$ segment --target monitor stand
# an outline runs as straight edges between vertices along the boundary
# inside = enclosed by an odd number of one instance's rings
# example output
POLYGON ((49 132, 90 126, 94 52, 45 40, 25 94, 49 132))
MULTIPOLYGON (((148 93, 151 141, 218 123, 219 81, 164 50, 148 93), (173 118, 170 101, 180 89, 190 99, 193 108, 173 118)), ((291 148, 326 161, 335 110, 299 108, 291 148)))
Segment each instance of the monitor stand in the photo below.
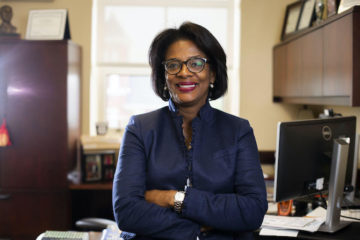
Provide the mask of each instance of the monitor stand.
POLYGON ((346 170, 348 155, 349 143, 343 138, 338 139, 334 139, 334 144, 332 156, 331 170, 330 174, 329 185, 329 190, 328 203, 326 215, 326 220, 324 224, 319 228, 319 231, 332 233, 337 231, 345 227, 352 222, 346 221, 340 221, 341 206, 343 195, 343 191, 344 187, 346 170))
POLYGON ((353 162, 352 175, 352 179, 351 184, 353 187, 354 188, 352 192, 348 193, 345 194, 344 200, 342 204, 342 207, 349 208, 359 208, 360 206, 360 198, 355 197, 356 189, 358 187, 356 183, 357 183, 358 160, 359 148, 359 141, 360 135, 358 134, 357 133, 355 140, 354 155, 353 162))

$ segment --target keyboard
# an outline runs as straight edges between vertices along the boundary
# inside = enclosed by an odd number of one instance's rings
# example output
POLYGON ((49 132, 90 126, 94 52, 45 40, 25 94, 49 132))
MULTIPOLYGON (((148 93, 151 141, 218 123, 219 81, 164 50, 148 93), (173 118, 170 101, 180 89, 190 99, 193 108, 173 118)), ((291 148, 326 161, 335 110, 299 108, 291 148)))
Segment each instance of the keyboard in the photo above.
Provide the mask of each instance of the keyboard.
POLYGON ((89 240, 89 234, 86 232, 68 231, 46 231, 40 239, 43 240, 89 240))

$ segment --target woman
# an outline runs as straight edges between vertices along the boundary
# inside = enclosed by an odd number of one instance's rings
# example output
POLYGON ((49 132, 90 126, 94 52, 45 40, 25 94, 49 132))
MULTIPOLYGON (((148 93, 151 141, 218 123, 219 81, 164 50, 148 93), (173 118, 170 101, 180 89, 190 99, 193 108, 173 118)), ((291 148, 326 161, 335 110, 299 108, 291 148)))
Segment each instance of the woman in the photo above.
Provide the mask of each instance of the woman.
POLYGON ((169 102, 169 106, 152 112, 132 117, 126 129, 120 150, 119 159, 113 185, 113 201, 115 218, 121 230, 134 233, 136 239, 179 239, 183 240, 202 239, 252 239, 252 231, 260 226, 267 208, 265 185, 259 161, 257 148, 252 129, 247 121, 212 108, 208 100, 213 100, 223 96, 227 89, 226 55, 218 42, 208 30, 199 25, 188 22, 176 29, 167 29, 160 33, 152 42, 149 53, 149 60, 152 70, 153 87, 157 95, 164 100, 169 102))

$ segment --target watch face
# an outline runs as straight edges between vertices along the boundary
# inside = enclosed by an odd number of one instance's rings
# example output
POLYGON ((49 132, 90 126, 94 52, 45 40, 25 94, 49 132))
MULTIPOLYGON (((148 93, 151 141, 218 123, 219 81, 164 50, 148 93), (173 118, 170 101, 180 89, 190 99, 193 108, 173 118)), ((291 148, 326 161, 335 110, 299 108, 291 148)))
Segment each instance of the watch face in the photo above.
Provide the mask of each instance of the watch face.
POLYGON ((182 192, 178 192, 176 193, 174 199, 175 197, 175 201, 183 201, 185 196, 186 195, 182 192))

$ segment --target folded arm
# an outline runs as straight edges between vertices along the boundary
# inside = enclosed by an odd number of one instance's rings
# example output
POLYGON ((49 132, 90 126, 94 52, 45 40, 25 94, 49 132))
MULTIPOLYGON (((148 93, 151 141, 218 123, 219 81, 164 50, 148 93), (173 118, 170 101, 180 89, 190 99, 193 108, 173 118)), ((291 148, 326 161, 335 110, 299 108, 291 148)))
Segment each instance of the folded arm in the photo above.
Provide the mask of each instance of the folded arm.
POLYGON ((267 210, 267 206, 266 191, 262 172, 259 161, 257 148, 254 136, 251 129, 238 141, 238 146, 237 161, 235 179, 235 193, 221 194, 216 194, 194 188, 188 188, 186 194, 183 207, 182 216, 200 223, 204 226, 208 226, 219 230, 236 232, 245 231, 251 231, 256 229, 261 225, 264 215, 267 210))
POLYGON ((119 156, 118 164, 114 180, 113 189, 113 199, 114 215, 120 229, 124 231, 136 233, 137 235, 150 236, 155 238, 178 239, 195 239, 200 231, 200 226, 192 220, 186 219, 181 217, 170 208, 166 207, 162 207, 158 205, 145 200, 146 184, 146 159, 141 139, 139 138, 134 124, 130 124, 125 132, 119 156))

